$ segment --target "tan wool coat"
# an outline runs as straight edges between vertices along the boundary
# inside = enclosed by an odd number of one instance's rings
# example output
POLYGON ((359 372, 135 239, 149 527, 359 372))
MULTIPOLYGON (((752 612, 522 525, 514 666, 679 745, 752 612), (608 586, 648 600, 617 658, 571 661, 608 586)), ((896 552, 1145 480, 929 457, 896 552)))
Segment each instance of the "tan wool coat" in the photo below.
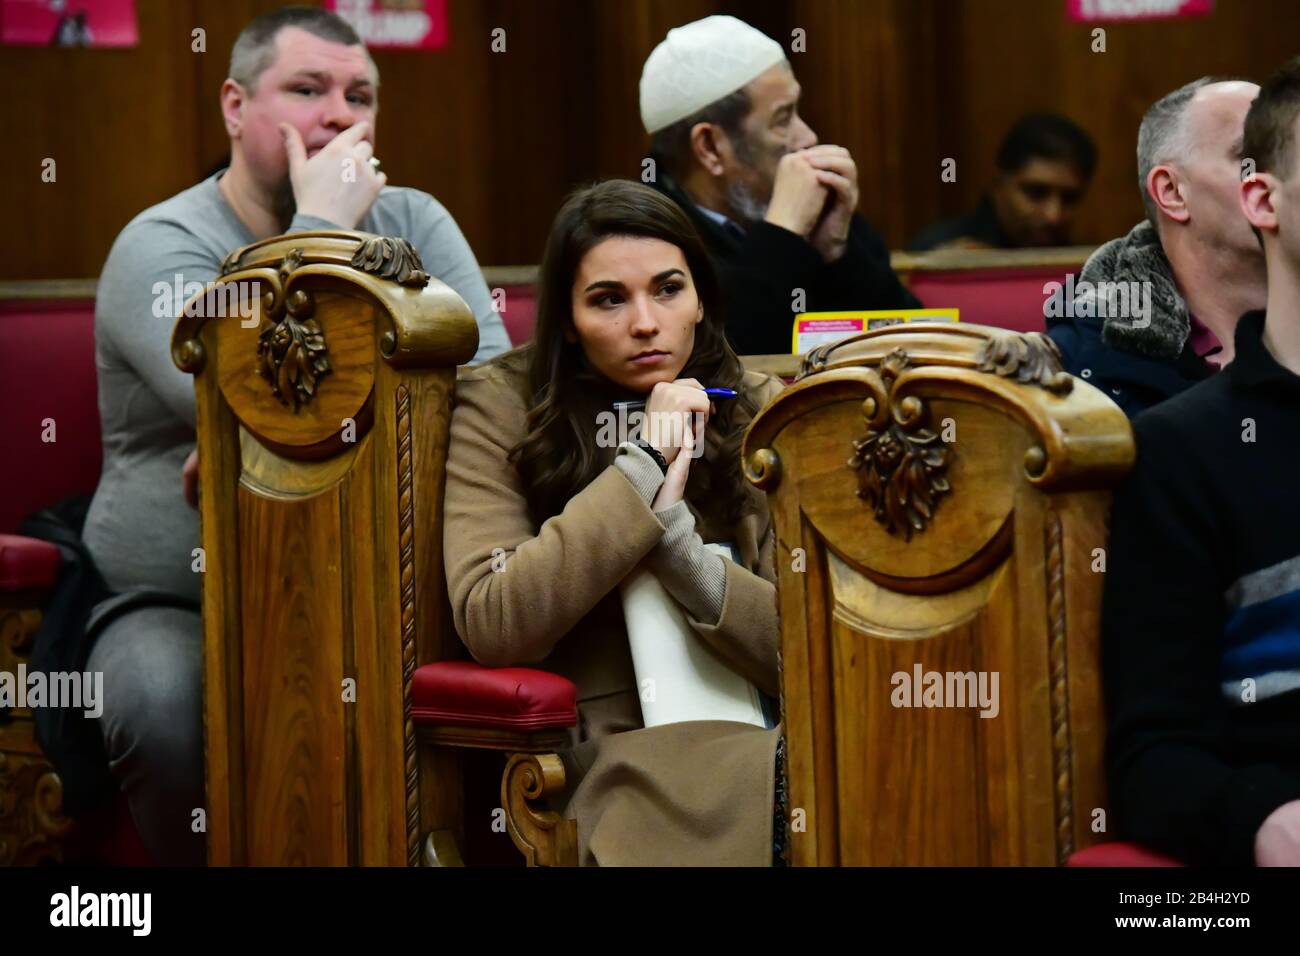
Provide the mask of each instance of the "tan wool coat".
MULTIPOLYGON (((775 750, 779 732, 728 721, 697 721, 644 729, 618 585, 656 545, 665 529, 625 475, 612 463, 540 528, 532 522, 518 471, 506 455, 524 435, 527 406, 526 374, 518 351, 486 366, 461 370, 452 422, 445 499, 444 549, 448 587, 457 630, 473 657, 485 666, 533 666, 566 676, 576 684, 579 716, 565 760, 570 798, 559 810, 577 821, 582 865, 771 865, 775 750), (494 549, 504 549, 504 571, 492 571, 494 549)), ((715 626, 689 619, 694 630, 721 659, 773 697, 778 696, 778 624, 773 561, 774 537, 762 495, 753 493, 759 510, 728 529, 702 518, 688 499, 703 541, 734 540, 743 564, 727 562, 722 614, 715 626)), ((747 372, 743 383, 760 407, 783 386, 778 378, 747 372)))

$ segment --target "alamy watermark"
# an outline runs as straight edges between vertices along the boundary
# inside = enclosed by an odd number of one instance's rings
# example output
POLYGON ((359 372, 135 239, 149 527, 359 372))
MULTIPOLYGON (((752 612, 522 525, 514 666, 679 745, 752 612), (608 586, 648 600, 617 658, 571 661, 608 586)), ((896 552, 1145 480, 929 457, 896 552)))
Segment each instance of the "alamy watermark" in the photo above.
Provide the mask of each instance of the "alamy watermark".
POLYGON ((130 928, 134 936, 148 936, 151 932, 152 895, 148 892, 81 892, 79 885, 73 885, 67 893, 56 893, 51 896, 50 925, 54 927, 115 927, 130 928))
POLYGON ((1064 283, 1052 281, 1045 283, 1041 291, 1047 296, 1043 310, 1044 318, 1079 317, 1115 318, 1133 320, 1130 327, 1138 330, 1150 326, 1152 310, 1152 284, 1147 281, 1101 281, 1094 283, 1087 280, 1075 281, 1074 274, 1069 274, 1064 283))
POLYGON ((979 708, 980 718, 995 718, 1000 711, 999 671, 980 671, 952 672, 924 671, 921 663, 915 663, 912 672, 900 671, 893 673, 890 683, 893 687, 890 697, 891 706, 902 708, 979 708))
POLYGON ((188 317, 213 318, 240 318, 242 328, 255 328, 261 324, 261 297, 258 293, 258 283, 243 280, 209 285, 196 281, 186 282, 182 274, 176 272, 171 283, 161 281, 155 282, 150 289, 153 294, 152 313, 155 317, 175 319, 183 314, 188 317))
POLYGON ((26 664, 19 663, 16 673, 0 670, 0 708, 29 709, 42 707, 80 709, 87 718, 98 719, 103 712, 103 672, 58 672, 28 671, 26 664))
MULTIPOLYGON (((596 445, 602 448, 615 448, 626 442, 641 438, 658 448, 669 447, 684 447, 686 426, 689 419, 694 434, 703 435, 705 416, 700 412, 658 412, 648 413, 639 409, 628 409, 621 406, 615 410, 602 411, 596 415, 596 445)), ((704 450, 704 442, 698 439, 689 452, 691 458, 700 458, 704 450)))

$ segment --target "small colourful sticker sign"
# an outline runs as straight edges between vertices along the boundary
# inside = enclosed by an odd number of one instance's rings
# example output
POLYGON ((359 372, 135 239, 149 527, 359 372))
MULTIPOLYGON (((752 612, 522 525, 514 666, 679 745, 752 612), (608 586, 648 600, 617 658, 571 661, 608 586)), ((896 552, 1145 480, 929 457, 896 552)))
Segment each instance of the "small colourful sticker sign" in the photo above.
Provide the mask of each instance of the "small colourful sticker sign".
POLYGON ((793 326, 792 347, 793 354, 802 354, 818 346, 838 342, 855 335, 882 327, 914 321, 933 322, 959 322, 958 308, 919 308, 906 310, 880 310, 807 313, 797 316, 793 326))

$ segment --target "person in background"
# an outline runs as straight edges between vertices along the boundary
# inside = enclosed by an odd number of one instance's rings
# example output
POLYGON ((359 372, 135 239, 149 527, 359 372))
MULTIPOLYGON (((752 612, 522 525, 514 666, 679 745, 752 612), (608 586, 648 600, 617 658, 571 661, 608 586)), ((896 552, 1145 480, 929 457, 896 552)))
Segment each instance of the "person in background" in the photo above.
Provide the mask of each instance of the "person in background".
POLYGON ((893 273, 885 244, 856 211, 859 195, 857 166, 846 148, 823 143, 798 113, 801 89, 779 43, 735 17, 716 15, 673 29, 646 59, 640 82, 640 109, 655 165, 653 185, 679 203, 701 234, 719 272, 726 301, 728 337, 739 355, 790 353, 795 312, 913 308, 920 305, 893 273))
POLYGON ((907 248, 920 251, 942 248, 1031 248, 1069 245, 1074 218, 1091 182, 1097 161, 1097 150, 1089 134, 1069 119, 1055 113, 1023 115, 1010 129, 999 147, 995 180, 973 211, 951 219, 935 223, 920 231, 907 248))
POLYGON ((1099 247, 1085 263, 1071 307, 1047 318, 1048 333, 1061 349, 1064 368, 1105 391, 1130 417, 1194 385, 1233 360, 1235 327, 1242 313, 1263 307, 1266 294, 1264 258, 1236 199, 1242 176, 1242 132, 1245 116, 1260 87, 1254 83, 1205 77, 1184 85, 1153 104, 1142 119, 1137 141, 1137 174, 1147 218, 1128 233, 1099 247))
POLYGON ((1199 865, 1300 865, 1300 511, 1295 507, 1294 470, 1300 439, 1300 64, 1298 57, 1264 83, 1245 119, 1243 155, 1255 161, 1254 175, 1237 184, 1238 209, 1259 237, 1267 270, 1265 309, 1248 311, 1235 326, 1235 359, 1227 368, 1138 416, 1134 423, 1138 454, 1136 467, 1114 500, 1102 616, 1102 660, 1109 728, 1107 763, 1113 818, 1118 835, 1199 865))

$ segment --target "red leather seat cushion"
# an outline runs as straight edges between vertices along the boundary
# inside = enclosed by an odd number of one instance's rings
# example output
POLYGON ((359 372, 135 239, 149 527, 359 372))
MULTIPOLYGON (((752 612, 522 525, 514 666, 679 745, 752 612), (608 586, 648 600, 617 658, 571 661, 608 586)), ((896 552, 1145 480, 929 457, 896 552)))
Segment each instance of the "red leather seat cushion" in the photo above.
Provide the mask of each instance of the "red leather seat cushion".
POLYGON ((14 532, 25 516, 73 494, 92 494, 100 478, 101 438, 94 354, 94 300, 0 301, 0 447, 4 453, 4 466, 0 471, 0 532, 14 532), (54 442, 43 440, 46 418, 54 421, 54 442))
POLYGON ((528 668, 488 668, 473 662, 447 661, 423 666, 414 672, 412 691, 412 715, 419 723, 493 728, 524 731, 572 727, 577 723, 576 689, 572 682, 561 676, 528 668))
POLYGON ((958 307, 960 321, 1020 331, 1045 331, 1044 307, 1049 296, 1042 291, 1046 283, 1055 281, 1063 284, 1071 270, 1052 267, 1028 267, 1022 268, 955 270, 948 272, 916 272, 909 277, 909 288, 926 307, 958 307))
POLYGON ((60 563, 60 554, 56 546, 48 542, 16 535, 0 534, 0 592, 14 592, 35 589, 51 589, 56 582, 60 563))
POLYGON ((1176 859, 1133 843, 1113 842, 1100 844, 1072 854, 1066 864, 1071 867, 1183 867, 1183 863, 1176 859))

